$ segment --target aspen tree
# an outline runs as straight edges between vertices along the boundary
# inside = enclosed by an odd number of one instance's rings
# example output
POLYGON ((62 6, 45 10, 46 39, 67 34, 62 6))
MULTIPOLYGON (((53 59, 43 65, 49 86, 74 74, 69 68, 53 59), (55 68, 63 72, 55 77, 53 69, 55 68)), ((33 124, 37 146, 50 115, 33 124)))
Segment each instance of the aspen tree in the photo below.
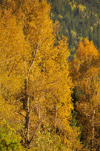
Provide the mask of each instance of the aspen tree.
POLYGON ((81 145, 77 139, 79 133, 77 129, 73 129, 70 125, 72 119, 71 115, 71 111, 73 107, 71 100, 71 94, 72 82, 69 76, 69 67, 67 59, 69 54, 68 49, 67 38, 63 37, 57 42, 55 38, 58 32, 55 28, 58 28, 57 23, 54 24, 50 17, 50 11, 51 7, 45 0, 41 0, 41 3, 37 0, 14 0, 10 1, 8 0, 4 0, 0 10, 0 48, 0 56, 1 54, 0 63, 1 63, 0 70, 0 75, 3 77, 0 79, 1 87, 1 95, 6 101, 6 103, 10 103, 11 106, 14 106, 13 111, 14 114, 12 118, 13 123, 15 123, 15 127, 20 134, 22 138, 22 142, 26 148, 30 148, 30 146, 34 141, 35 136, 38 131, 43 131, 43 127, 48 124, 51 126, 52 130, 55 129, 55 133, 59 128, 59 136, 61 133, 61 140, 68 150, 80 149, 81 145), (20 124, 20 127, 16 126, 20 124), (73 142, 77 142, 74 145, 73 142))
POLYGON ((94 149, 96 146, 95 137, 96 139, 95 127, 97 126, 98 128, 99 124, 100 123, 96 122, 100 117, 100 112, 99 114, 98 107, 100 106, 100 102, 99 98, 100 94, 100 82, 99 71, 100 73, 99 64, 99 55, 98 51, 91 40, 89 43, 89 41, 86 37, 86 39, 83 39, 83 41, 79 43, 77 48, 76 57, 71 63, 72 65, 71 72, 70 72, 73 79, 73 81, 75 85, 76 96, 78 100, 75 104, 75 107, 80 116, 81 117, 78 116, 80 123, 82 123, 83 127, 82 138, 83 136, 84 141, 89 141, 90 146, 90 150, 94 150, 94 149), (83 118, 81 118, 82 115, 83 118))

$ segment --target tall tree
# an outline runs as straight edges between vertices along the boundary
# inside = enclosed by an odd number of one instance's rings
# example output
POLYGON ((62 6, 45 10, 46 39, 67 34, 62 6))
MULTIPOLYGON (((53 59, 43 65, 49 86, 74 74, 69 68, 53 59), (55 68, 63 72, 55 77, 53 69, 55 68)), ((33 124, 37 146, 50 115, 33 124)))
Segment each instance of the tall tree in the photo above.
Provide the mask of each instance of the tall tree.
POLYGON ((82 125, 83 125, 83 129, 82 136, 84 142, 88 142, 89 140, 89 146, 90 150, 94 150, 94 148, 98 149, 98 145, 97 145, 95 140, 97 137, 96 131, 95 131, 97 127, 99 127, 98 119, 100 118, 100 113, 98 109, 98 108, 100 105, 99 97, 100 93, 100 82, 99 71, 100 73, 99 64, 99 55, 98 51, 91 40, 89 43, 89 40, 87 38, 78 44, 78 46, 76 55, 76 59, 71 63, 72 65, 72 69, 71 73, 75 86, 76 96, 78 100, 75 104, 75 107, 77 111, 79 114, 78 118, 82 125), (81 118, 82 117, 84 118, 81 118))
POLYGON ((54 25, 49 15, 51 6, 44 0, 40 2, 37 0, 28 0, 24 1, 16 0, 11 1, 7 0, 4 0, 0 10, 0 35, 0 56, 1 54, 0 63, 1 63, 0 70, 1 80, 0 78, 1 88, 1 95, 4 100, 8 103, 14 106, 13 117, 13 123, 20 124, 21 128, 16 126, 17 131, 19 132, 23 140, 22 141, 25 147, 29 148, 32 143, 37 131, 43 131, 44 126, 48 124, 52 126, 52 132, 55 128, 55 135, 58 131, 59 136, 61 133, 61 138, 67 149, 71 150, 76 148, 80 149, 81 147, 80 142, 76 140, 79 133, 77 129, 73 129, 70 125, 71 121, 71 111, 73 108, 71 101, 71 94, 72 82, 69 76, 69 68, 67 59, 69 54, 68 49, 67 39, 64 37, 57 42, 55 36, 57 35, 59 26, 57 22, 54 25), (76 144, 73 144, 73 141, 76 142, 76 144))

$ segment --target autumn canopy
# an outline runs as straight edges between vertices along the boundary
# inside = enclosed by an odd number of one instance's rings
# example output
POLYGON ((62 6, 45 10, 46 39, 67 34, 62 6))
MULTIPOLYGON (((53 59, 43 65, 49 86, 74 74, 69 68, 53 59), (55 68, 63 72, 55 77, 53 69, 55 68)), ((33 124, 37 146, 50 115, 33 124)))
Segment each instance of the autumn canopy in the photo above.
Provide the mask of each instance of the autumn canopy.
MULTIPOLYGON (((62 150, 66 151, 77 150, 81 150, 82 146, 79 140, 80 132, 80 128, 73 124, 72 115, 73 109, 74 109, 72 101, 72 89, 75 87, 78 92, 82 91, 81 97, 78 96, 79 101, 76 106, 77 110, 79 111, 86 100, 88 94, 89 100, 85 104, 84 108, 81 110, 84 112, 94 116, 94 111, 98 107, 99 101, 100 92, 98 88, 99 84, 94 85, 97 83, 98 69, 98 64, 96 60, 97 56, 99 60, 98 52, 92 42, 89 42, 86 38, 83 42, 79 43, 76 56, 76 60, 73 60, 70 67, 67 58, 69 57, 69 53, 67 39, 64 35, 61 39, 59 36, 59 24, 56 20, 54 24, 50 17, 51 6, 44 0, 11 0, 4 0, 0 8, 0 122, 2 126, 0 133, 2 134, 3 128, 7 135, 4 140, 4 141, 9 143, 6 145, 0 145, 6 150, 7 146, 16 151, 29 149, 31 151, 36 150, 38 151, 42 149, 46 150, 47 147, 49 151, 58 150, 62 150), (15 143, 14 147, 12 141, 13 140, 9 140, 9 132, 13 132, 13 136, 15 143), (88 111, 88 105, 95 105, 88 111), (95 70, 95 74, 92 74, 94 70, 95 70)), ((94 131, 91 127, 92 135, 94 131)), ((89 137, 90 140, 90 134, 89 137)))

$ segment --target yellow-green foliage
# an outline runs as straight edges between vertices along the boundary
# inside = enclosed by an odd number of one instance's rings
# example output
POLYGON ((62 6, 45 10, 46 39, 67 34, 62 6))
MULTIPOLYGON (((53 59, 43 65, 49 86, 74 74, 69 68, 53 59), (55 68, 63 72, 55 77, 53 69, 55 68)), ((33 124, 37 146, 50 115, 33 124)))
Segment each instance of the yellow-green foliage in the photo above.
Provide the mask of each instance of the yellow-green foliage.
POLYGON ((0 151, 8 151, 6 150, 11 151, 19 151, 17 150, 22 151, 24 151, 24 149, 20 143, 21 139, 20 134, 19 136, 17 132, 16 134, 16 130, 9 125, 4 118, 1 122, 0 120, 0 151))

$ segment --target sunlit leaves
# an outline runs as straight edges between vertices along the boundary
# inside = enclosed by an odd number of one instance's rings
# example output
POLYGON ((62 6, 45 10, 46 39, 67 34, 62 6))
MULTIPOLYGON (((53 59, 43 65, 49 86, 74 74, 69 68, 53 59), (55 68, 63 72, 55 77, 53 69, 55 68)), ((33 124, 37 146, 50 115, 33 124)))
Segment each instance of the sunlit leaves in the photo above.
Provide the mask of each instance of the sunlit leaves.
POLYGON ((100 78, 99 71, 100 73, 99 64, 99 53, 92 41, 88 42, 90 41, 86 38, 87 39, 83 39, 83 41, 79 43, 78 48, 77 46, 76 58, 71 63, 71 71, 70 73, 72 77, 73 81, 75 85, 75 90, 76 94, 77 102, 75 102, 77 112, 81 114, 83 118, 80 118, 80 116, 78 116, 79 121, 83 124, 83 131, 82 136, 84 139, 84 141, 88 141, 89 140, 90 142, 89 147, 93 149, 96 145, 95 139, 97 136, 95 130, 96 124, 98 128, 98 125, 96 121, 99 117, 100 119, 100 113, 98 110, 98 106, 100 106, 100 102, 99 98, 100 94, 100 78), (84 126, 84 121, 86 124, 86 126, 84 126), (93 141, 90 141, 91 139, 93 141))
MULTIPOLYGON (((40 2, 37 0, 33 0, 19 1, 21 0, 6 1, 4 0, 2 7, 1 5, 0 15, 1 19, 0 24, 0 56, 1 54, 0 63, 0 83, 1 85, 0 96, 7 106, 11 111, 11 115, 9 113, 8 120, 9 123, 11 117, 11 124, 13 127, 15 122, 15 129, 17 129, 20 134, 23 141, 23 145, 28 148, 34 141, 34 136, 36 135, 37 131, 42 132, 44 126, 49 124, 51 127, 51 134, 58 133, 59 137, 68 150, 79 148, 80 144, 77 140, 78 133, 76 129, 72 128, 70 125, 72 119, 71 112, 73 106, 71 100, 71 90, 73 86, 71 79, 69 76, 69 65, 67 59, 69 55, 68 45, 67 38, 63 37, 57 41, 55 37, 58 32, 59 26, 57 22, 54 24, 50 17, 50 12, 51 6, 44 0, 40 2), (73 146, 74 141, 78 144, 73 146)), ((4 107, 4 103, 0 105, 4 107)), ((1 113, 4 114, 5 110, 1 113)), ((46 133, 45 135, 46 139, 47 139, 46 133)), ((7 116, 4 117, 7 119, 7 116)))

